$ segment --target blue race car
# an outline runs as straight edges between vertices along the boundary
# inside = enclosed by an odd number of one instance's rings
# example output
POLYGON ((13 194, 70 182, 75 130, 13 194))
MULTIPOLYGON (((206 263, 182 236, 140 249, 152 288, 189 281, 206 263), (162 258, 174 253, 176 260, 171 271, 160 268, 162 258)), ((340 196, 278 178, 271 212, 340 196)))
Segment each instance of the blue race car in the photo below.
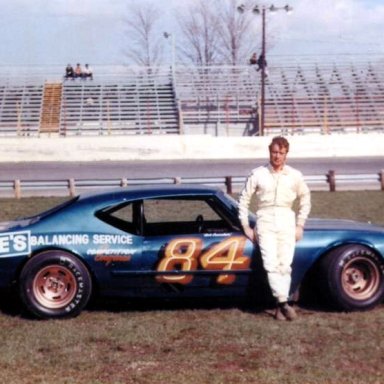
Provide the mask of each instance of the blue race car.
MULTIPOLYGON (((24 307, 39 318, 55 318, 75 316, 86 306, 92 294, 97 293, 107 296, 174 298, 183 297, 222 297, 249 296, 255 298, 270 298, 258 248, 243 236, 238 219, 237 204, 232 198, 218 189, 204 186, 169 186, 133 187, 79 196, 46 212, 33 217, 0 224, 0 288, 17 287, 24 307)), ((307 221, 304 237, 297 245, 293 267, 292 294, 304 290, 308 282, 317 285, 328 301, 343 310, 362 310, 372 308, 382 300, 384 295, 384 229, 377 226, 348 221, 311 219, 307 221)))

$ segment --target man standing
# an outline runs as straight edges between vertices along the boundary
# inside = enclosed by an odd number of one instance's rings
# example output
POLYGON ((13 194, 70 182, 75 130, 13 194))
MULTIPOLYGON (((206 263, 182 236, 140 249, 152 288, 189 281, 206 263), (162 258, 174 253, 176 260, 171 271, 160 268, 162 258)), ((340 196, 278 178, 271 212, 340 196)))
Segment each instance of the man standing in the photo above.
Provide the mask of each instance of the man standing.
POLYGON ((309 188, 304 181, 301 172, 285 164, 290 143, 283 137, 274 137, 269 147, 270 161, 268 165, 261 166, 253 170, 247 180, 239 200, 239 217, 245 234, 251 241, 258 242, 265 270, 266 270, 271 291, 277 302, 275 317, 278 320, 294 320, 297 316, 294 309, 288 302, 291 279, 291 266, 293 259, 295 247, 295 242, 301 239, 303 235, 303 228, 311 208, 309 188), (253 194, 256 198, 256 226, 253 230, 249 225, 248 211, 253 194), (293 202, 298 198, 299 204, 297 217, 292 209, 293 202))

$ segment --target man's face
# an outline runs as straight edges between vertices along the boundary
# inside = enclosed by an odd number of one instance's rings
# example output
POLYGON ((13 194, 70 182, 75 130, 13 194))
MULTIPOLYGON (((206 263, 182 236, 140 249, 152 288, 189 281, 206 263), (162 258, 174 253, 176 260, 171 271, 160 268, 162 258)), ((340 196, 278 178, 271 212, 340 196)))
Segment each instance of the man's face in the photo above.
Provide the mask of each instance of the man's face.
POLYGON ((271 147, 270 152, 270 163, 272 167, 276 170, 281 170, 283 167, 285 163, 287 155, 287 151, 286 148, 280 147, 276 144, 275 144, 271 147))

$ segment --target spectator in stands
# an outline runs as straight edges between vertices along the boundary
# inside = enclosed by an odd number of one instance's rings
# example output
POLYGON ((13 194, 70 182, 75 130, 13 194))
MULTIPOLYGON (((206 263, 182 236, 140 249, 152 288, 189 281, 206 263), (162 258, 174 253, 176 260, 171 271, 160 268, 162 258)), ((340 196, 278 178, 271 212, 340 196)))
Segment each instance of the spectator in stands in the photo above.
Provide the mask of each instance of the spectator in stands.
POLYGON ((258 109, 256 106, 256 108, 252 108, 250 112, 250 118, 246 125, 246 128, 245 133, 249 136, 255 136, 259 135, 259 123, 260 125, 258 109))
POLYGON ((253 53, 249 61, 249 64, 252 65, 256 65, 258 62, 257 58, 257 54, 255 53, 253 53))
POLYGON ((71 64, 68 64, 65 70, 65 79, 73 79, 74 77, 74 72, 73 68, 71 64))
POLYGON ((82 70, 80 63, 77 63, 76 67, 74 71, 74 77, 77 78, 82 78, 83 71, 82 70))
POLYGON ((258 65, 257 71, 265 69, 264 70, 265 76, 268 77, 267 64, 267 62, 263 54, 261 54, 257 60, 257 67, 258 65))
POLYGON ((83 78, 85 79, 90 78, 88 79, 93 80, 93 72, 90 66, 88 65, 90 64, 85 64, 85 67, 83 71, 83 78))

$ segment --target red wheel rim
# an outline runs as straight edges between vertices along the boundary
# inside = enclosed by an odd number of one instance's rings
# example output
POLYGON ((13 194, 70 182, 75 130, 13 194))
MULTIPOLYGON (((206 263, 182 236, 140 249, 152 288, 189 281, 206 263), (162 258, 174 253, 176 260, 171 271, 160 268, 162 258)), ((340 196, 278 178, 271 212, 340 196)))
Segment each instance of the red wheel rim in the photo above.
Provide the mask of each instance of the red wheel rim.
POLYGON ((368 299, 374 295, 379 287, 381 274, 378 266, 372 261, 364 257, 359 257, 349 261, 344 267, 342 273, 342 284, 345 292, 352 298, 356 300, 364 300, 368 299))
POLYGON ((38 272, 33 281, 33 293, 38 303, 47 308, 54 309, 64 307, 70 303, 71 303, 76 294, 78 287, 74 274, 69 269, 62 266, 52 265, 44 268, 38 272))

